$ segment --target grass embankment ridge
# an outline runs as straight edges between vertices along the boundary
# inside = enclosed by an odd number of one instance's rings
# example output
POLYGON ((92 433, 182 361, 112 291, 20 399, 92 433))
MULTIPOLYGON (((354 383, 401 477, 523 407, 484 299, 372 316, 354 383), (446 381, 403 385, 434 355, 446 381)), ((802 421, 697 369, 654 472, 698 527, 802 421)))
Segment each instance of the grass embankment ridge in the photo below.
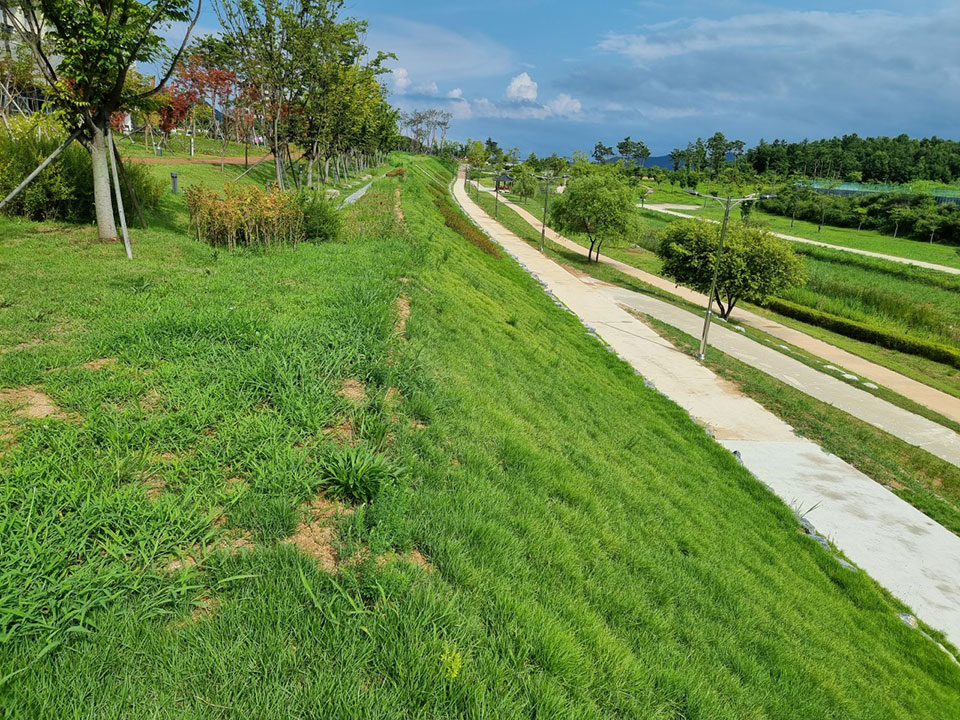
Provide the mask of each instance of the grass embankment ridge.
POLYGON ((4 546, 22 549, 0 556, 1 612, 8 634, 0 648, 0 676, 27 668, 7 682, 0 702, 12 717, 50 716, 74 709, 95 716, 291 717, 321 706, 326 717, 637 717, 664 718, 953 717, 960 707, 955 691, 960 673, 943 652, 895 617, 901 606, 800 533, 792 513, 686 416, 592 338, 510 259, 486 254, 446 227, 423 182, 410 172, 402 184, 402 226, 393 211, 396 181, 382 180, 349 213, 347 242, 262 253, 213 251, 186 236, 183 208, 170 201, 171 217, 148 232, 135 231, 136 261, 127 264, 117 246, 91 244, 87 233, 44 234, 3 220, 14 239, 0 248, 9 275, 0 325, 8 351, 0 360, 0 385, 32 385, 71 417, 26 422, 0 462, 0 530, 4 546), (323 432, 329 426, 405 468, 405 480, 335 521, 337 574, 287 542, 318 512, 319 458, 345 438, 323 432), (171 555, 242 532, 248 546, 215 551, 196 566, 169 569, 171 555), (348 378, 364 385, 365 399, 343 392, 348 378), (110 356, 117 361, 90 369, 82 364, 110 356), (428 566, 405 561, 414 547, 428 566), (53 629, 65 643, 48 650, 53 629), (86 595, 67 592, 82 579, 86 595))

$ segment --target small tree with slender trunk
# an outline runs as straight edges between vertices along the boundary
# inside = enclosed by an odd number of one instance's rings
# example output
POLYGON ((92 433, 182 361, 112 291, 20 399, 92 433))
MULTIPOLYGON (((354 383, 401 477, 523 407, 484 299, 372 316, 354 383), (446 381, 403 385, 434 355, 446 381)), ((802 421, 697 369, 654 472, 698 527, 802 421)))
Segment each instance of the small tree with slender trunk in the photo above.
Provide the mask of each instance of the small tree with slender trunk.
POLYGON ((657 253, 663 261, 663 274, 680 284, 703 293, 709 293, 716 269, 717 279, 714 297, 722 318, 727 319, 740 299, 762 303, 768 297, 800 284, 805 280, 803 264, 788 242, 755 225, 732 224, 728 226, 718 271, 716 266, 720 242, 720 230, 718 226, 694 220, 685 220, 672 223, 662 231, 657 253))
POLYGON ((588 263, 595 249, 597 261, 602 243, 605 239, 625 232, 633 209, 633 193, 628 184, 613 172, 598 172, 574 178, 569 181, 564 192, 555 202, 551 214, 559 230, 585 233, 589 239, 588 263))
POLYGON ((49 90, 51 100, 64 127, 71 134, 79 131, 79 140, 91 155, 96 220, 100 239, 111 240, 117 237, 110 183, 107 136, 111 117, 117 112, 139 109, 144 100, 160 91, 178 61, 199 15, 201 0, 197 0, 196 12, 191 14, 192 0, 155 0, 149 3, 136 0, 0 0, 0 6, 12 20, 15 31, 32 51, 49 90), (134 64, 161 61, 167 49, 159 31, 174 22, 189 22, 183 42, 169 60, 166 72, 154 87, 145 90, 125 82, 134 64))

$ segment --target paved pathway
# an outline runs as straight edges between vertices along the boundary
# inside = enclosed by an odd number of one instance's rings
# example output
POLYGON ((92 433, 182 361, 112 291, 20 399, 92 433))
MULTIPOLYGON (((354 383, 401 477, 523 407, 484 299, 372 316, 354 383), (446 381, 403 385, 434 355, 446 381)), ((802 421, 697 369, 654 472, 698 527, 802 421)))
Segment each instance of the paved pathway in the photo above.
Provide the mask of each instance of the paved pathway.
MULTIPOLYGON (((861 249, 842 246, 781 233, 773 232, 777 237, 796 242, 882 259, 890 261, 939 271, 951 274, 960 275, 960 269, 924 261, 889 255, 861 249)), ((648 210, 690 219, 694 219, 719 224, 718 220, 695 216, 677 211, 682 209, 693 210, 701 209, 699 205, 689 205, 648 203, 640 207, 648 210)))
POLYGON ((953 644, 960 645, 960 538, 843 461, 825 453, 816 445, 796 435, 789 426, 690 357, 683 354, 622 308, 598 284, 577 278, 485 214, 465 193, 462 170, 453 193, 466 212, 550 291, 661 392, 683 407, 729 449, 738 451, 745 466, 786 503, 807 513, 806 517, 848 557, 909 606, 927 623, 944 632, 953 644))
MULTIPOLYGON (((953 431, 927 419, 903 409, 739 333, 718 324, 711 328, 710 344, 727 354, 818 399, 955 465, 960 466, 960 437, 953 431)), ((703 323, 702 317, 654 297, 615 286, 595 281, 617 303, 653 317, 696 337, 700 335, 703 323)))
MULTIPOLYGON (((865 380, 881 385, 954 421, 960 422, 960 399, 856 355, 758 314, 736 307, 731 319, 762 331, 854 374, 865 380)), ((700 293, 678 286, 671 281, 639 269, 605 255, 600 255, 599 260, 623 273, 654 287, 701 306, 706 307, 706 297, 700 293)), ((585 256, 587 249, 557 233, 548 227, 545 235, 557 244, 585 256)), ((511 202, 510 207, 532 225, 539 228, 541 221, 525 209, 511 202)))

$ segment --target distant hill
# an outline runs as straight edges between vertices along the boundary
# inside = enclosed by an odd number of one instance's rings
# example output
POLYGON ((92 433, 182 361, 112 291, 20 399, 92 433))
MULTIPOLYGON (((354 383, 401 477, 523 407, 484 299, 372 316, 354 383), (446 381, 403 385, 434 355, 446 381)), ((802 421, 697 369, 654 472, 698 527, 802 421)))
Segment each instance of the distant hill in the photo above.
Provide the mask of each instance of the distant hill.
POLYGON ((647 167, 653 167, 655 166, 671 170, 673 169, 673 164, 668 154, 661 156, 652 156, 646 160, 645 165, 647 167))

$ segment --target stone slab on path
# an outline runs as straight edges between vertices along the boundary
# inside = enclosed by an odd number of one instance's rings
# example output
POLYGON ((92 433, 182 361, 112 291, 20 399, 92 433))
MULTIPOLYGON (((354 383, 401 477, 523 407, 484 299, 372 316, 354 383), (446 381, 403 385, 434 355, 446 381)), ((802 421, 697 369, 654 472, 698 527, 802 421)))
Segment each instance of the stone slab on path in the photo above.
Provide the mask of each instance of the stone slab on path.
POLYGON ((744 464, 788 505, 808 511, 806 518, 836 543, 837 547, 932 627, 942 631, 954 645, 960 645, 960 538, 844 462, 823 452, 817 445, 795 435, 785 423, 677 349, 623 309, 596 284, 580 280, 496 222, 467 196, 462 171, 454 186, 454 196, 471 218, 586 324, 623 359, 713 433, 729 449, 739 451, 744 464))

